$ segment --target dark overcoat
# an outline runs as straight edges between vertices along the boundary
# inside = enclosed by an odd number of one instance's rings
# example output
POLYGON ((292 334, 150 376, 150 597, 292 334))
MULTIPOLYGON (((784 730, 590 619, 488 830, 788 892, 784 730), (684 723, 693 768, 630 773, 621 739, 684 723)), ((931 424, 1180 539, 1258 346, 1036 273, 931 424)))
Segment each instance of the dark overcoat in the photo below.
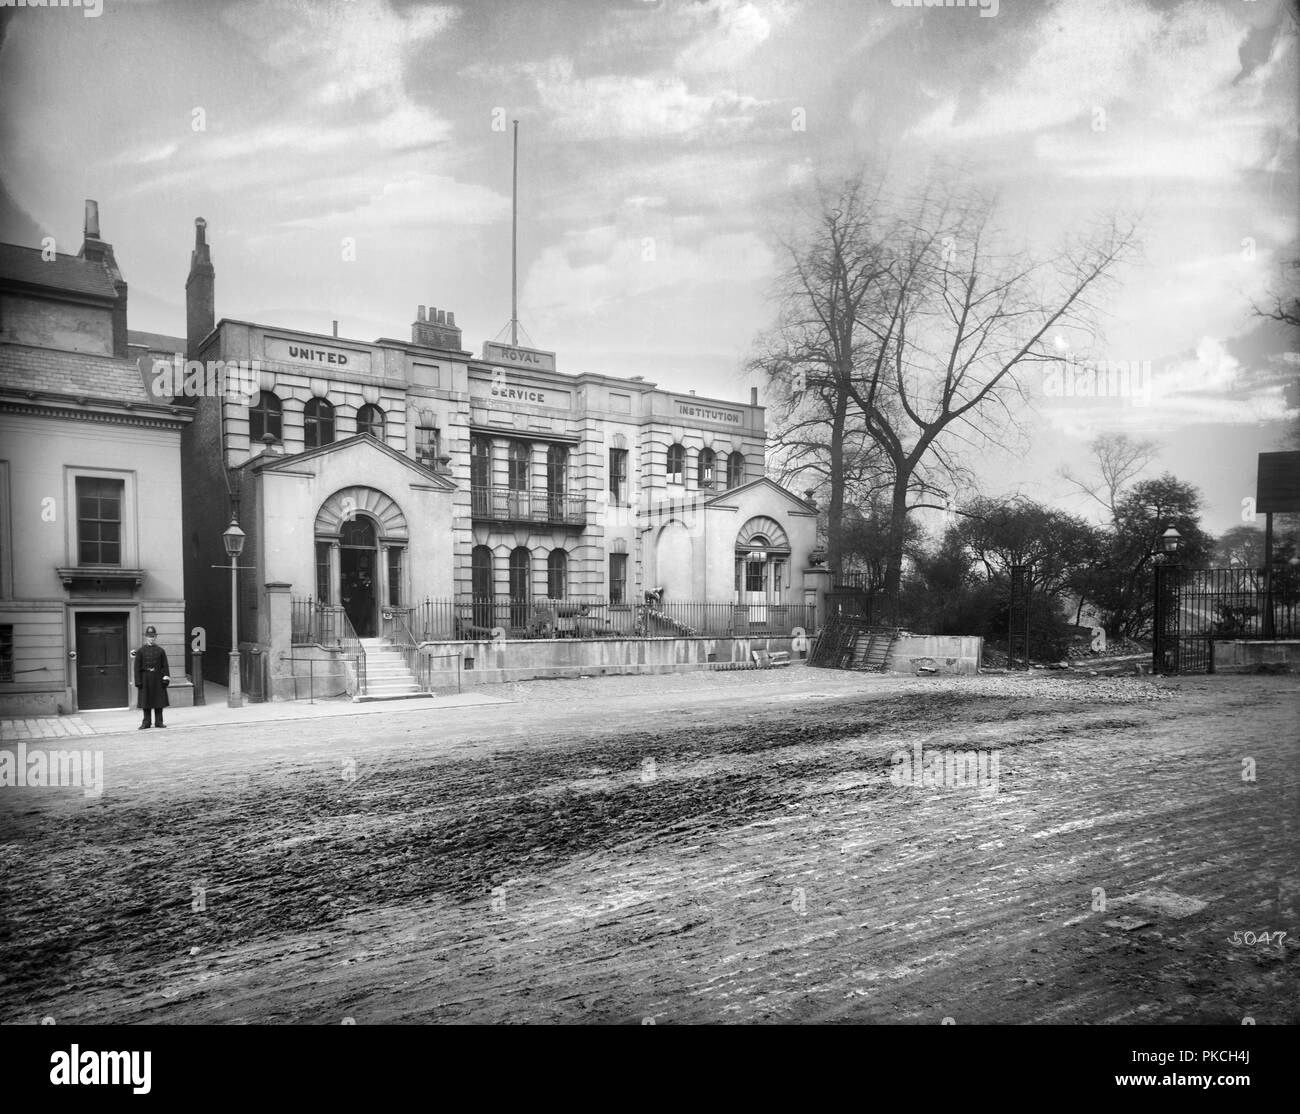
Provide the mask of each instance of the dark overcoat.
POLYGON ((138 692, 138 709, 152 709, 169 707, 167 688, 163 683, 162 677, 170 675, 167 656, 162 647, 156 644, 151 645, 147 643, 136 652, 134 668, 134 677, 138 692))

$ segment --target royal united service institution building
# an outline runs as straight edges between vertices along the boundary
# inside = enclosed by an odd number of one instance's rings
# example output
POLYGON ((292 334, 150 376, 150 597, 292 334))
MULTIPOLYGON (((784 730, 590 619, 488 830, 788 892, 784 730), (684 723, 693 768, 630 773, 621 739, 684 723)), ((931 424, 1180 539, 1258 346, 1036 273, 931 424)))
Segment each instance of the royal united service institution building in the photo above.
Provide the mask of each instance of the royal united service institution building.
POLYGON ((240 628, 267 644, 279 641, 260 612, 268 591, 290 594, 300 614, 306 597, 314 608, 342 609, 359 639, 386 637, 391 617, 433 601, 460 601, 454 634, 522 633, 538 618, 586 601, 593 622, 618 623, 608 611, 650 599, 666 612, 678 600, 746 605, 749 623, 770 629, 778 609, 806 618, 823 588, 824 572, 815 562, 816 508, 764 476, 765 415, 755 396, 746 405, 666 391, 642 379, 561 372, 554 353, 488 341, 479 357, 465 348, 453 312, 419 305, 409 338, 365 342, 228 319, 215 320, 215 275, 204 223, 199 220, 187 287, 188 353, 210 376, 183 436, 188 585, 191 612, 219 650, 229 592, 218 572, 226 558, 220 535, 233 507, 247 539, 242 557, 240 628), (224 388, 214 378, 229 368, 224 388))

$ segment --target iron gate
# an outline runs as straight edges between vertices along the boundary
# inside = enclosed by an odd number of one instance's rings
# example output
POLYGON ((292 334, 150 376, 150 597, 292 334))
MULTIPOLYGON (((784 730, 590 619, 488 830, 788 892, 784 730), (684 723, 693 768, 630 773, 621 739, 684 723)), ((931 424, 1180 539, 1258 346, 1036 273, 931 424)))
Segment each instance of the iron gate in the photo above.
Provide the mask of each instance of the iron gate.
POLYGON ((1300 633, 1300 577, 1295 566, 1276 566, 1271 570, 1246 568, 1187 568, 1164 562, 1155 566, 1155 608, 1153 626, 1153 673, 1213 673, 1213 643, 1222 640, 1294 638, 1300 633))

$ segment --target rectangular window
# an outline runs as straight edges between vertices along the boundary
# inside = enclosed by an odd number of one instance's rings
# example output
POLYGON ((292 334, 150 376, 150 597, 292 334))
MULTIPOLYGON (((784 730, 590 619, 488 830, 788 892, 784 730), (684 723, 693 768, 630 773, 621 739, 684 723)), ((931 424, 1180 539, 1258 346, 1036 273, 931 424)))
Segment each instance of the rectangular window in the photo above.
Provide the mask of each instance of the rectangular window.
POLYGON ((773 560, 772 565, 772 588, 771 593, 772 601, 779 604, 782 599, 782 583, 784 575, 784 561, 780 560, 773 560))
POLYGON ((609 489, 612 503, 621 504, 627 503, 628 493, 628 449, 609 449, 609 489))
POLYGON ((746 563, 746 578, 745 591, 752 593, 764 593, 765 587, 766 561, 761 561, 752 560, 746 563))
POLYGON ((121 540, 124 481, 104 478, 78 477, 76 481, 79 565, 121 565, 121 540))
POLYGON ((330 602, 330 551, 331 547, 328 543, 316 542, 316 595, 317 603, 327 606, 330 602))
POLYGON ((510 490, 517 492, 529 491, 530 486, 529 470, 531 461, 531 444, 524 442, 512 442, 509 447, 508 456, 508 483, 510 490))
POLYGON ((402 595, 401 591, 402 575, 402 548, 393 546, 388 548, 388 605, 394 607, 402 607, 402 595))
POLYGON ((419 426, 416 431, 416 456, 419 461, 431 467, 436 463, 440 454, 440 430, 435 427, 419 426))
POLYGON ((13 625, 1 625, 0 630, 0 683, 12 683, 14 679, 14 658, 13 625))
POLYGON ((627 554, 609 554, 609 598, 611 603, 617 604, 626 602, 627 554))

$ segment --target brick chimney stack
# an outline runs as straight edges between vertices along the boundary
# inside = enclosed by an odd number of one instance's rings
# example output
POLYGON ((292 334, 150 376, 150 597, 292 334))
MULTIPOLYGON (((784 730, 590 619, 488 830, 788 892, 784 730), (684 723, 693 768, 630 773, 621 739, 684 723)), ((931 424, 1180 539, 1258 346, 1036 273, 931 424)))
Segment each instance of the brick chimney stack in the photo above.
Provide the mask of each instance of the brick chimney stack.
POLYGON ((84 236, 79 256, 89 261, 103 265, 114 285, 116 298, 112 313, 113 348, 115 357, 128 358, 127 315, 127 284, 116 262, 112 245, 100 238, 98 201, 87 199, 85 203, 84 236))
POLYGON ((425 305, 419 305, 417 312, 417 319, 412 325, 412 343, 444 350, 462 351, 462 331, 456 326, 454 313, 429 306, 427 312, 425 305))
POLYGON ((192 252, 190 272, 186 282, 187 340, 187 356, 194 359, 199 344, 215 328, 215 272, 211 261, 209 245, 206 240, 206 221, 200 217, 195 220, 195 246, 192 252))

